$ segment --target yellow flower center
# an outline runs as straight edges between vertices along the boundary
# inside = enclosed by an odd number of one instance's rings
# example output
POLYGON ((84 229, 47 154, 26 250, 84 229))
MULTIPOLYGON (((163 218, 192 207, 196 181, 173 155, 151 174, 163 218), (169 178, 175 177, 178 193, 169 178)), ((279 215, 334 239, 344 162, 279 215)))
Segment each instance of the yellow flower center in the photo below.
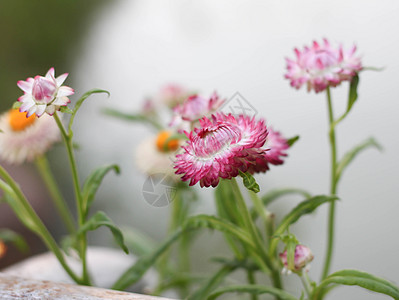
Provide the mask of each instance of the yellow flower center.
POLYGON ((7 248, 6 246, 2 240, 0 240, 0 260, 6 253, 7 248))
POLYGON ((171 133, 167 131, 161 131, 158 135, 157 139, 156 140, 156 145, 159 151, 162 152, 174 151, 175 150, 179 147, 179 143, 178 139, 173 139, 167 142, 171 135, 171 133))
POLYGON ((21 112, 20 113, 18 109, 11 109, 9 112, 9 124, 13 131, 21 131, 30 126, 36 121, 36 116, 37 115, 33 114, 29 117, 25 116, 28 114, 25 112, 21 112))

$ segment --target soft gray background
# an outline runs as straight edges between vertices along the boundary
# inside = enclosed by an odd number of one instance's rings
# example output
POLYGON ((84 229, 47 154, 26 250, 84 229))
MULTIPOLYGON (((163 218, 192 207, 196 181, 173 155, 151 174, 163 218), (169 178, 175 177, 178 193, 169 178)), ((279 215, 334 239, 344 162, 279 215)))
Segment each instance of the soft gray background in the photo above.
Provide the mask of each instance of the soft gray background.
MULTIPOLYGON (((271 188, 290 186, 306 188, 313 193, 327 193, 329 188, 329 150, 327 140, 327 117, 325 96, 292 89, 283 77, 285 70, 284 56, 294 56, 293 49, 326 37, 335 45, 341 41, 348 48, 355 42, 366 66, 387 67, 383 72, 362 72, 359 90, 360 98, 349 118, 338 127, 337 137, 340 154, 370 136, 375 136, 386 149, 382 154, 373 148, 360 155, 344 175, 339 191, 342 200, 338 203, 336 246, 332 269, 358 268, 392 280, 399 284, 399 242, 397 236, 399 227, 397 187, 399 162, 397 158, 398 100, 397 92, 399 75, 398 1, 293 1, 186 1, 124 0, 112 5, 100 15, 86 38, 85 51, 75 64, 70 78, 78 94, 95 87, 107 89, 113 94, 110 99, 98 96, 85 106, 75 122, 76 138, 83 148, 78 155, 81 172, 85 174, 100 163, 115 162, 122 166, 121 177, 109 176, 101 190, 98 206, 107 211, 117 223, 134 225, 159 240, 164 236, 168 222, 169 208, 155 208, 148 205, 140 195, 145 176, 135 170, 133 157, 134 147, 151 132, 142 126, 120 122, 100 115, 100 108, 107 107, 137 111, 144 96, 156 92, 161 85, 170 82, 177 82, 201 91, 206 95, 215 90, 227 98, 238 91, 275 127, 287 136, 300 135, 302 139, 291 150, 284 166, 273 168, 268 174, 256 176, 264 191, 271 188)), ((300 240, 314 251, 315 257, 310 274, 315 279, 319 278, 325 250, 326 206, 301 221, 293 229, 300 240)), ((206 263, 210 257, 226 251, 219 234, 205 235, 195 246, 193 256, 197 271, 210 271, 206 263)), ((385 299, 387 297, 369 293, 357 288, 340 288, 331 293, 330 299, 385 299)), ((347 83, 332 91, 336 112, 342 112, 346 104, 347 83)), ((197 212, 214 213, 211 191, 203 189, 197 212)), ((271 207, 280 217, 301 199, 287 198, 271 207)), ((292 276, 286 279, 294 291, 299 279, 292 276)), ((97 235, 99 242, 105 237, 97 235)))

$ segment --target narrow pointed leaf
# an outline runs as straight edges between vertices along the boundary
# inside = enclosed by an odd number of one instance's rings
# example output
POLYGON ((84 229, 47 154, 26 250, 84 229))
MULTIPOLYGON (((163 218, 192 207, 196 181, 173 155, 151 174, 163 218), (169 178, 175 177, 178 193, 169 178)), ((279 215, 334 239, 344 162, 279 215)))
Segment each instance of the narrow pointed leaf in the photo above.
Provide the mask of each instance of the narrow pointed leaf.
POLYGON ((90 231, 96 230, 98 228, 103 226, 108 227, 113 235, 114 238, 116 243, 123 249, 125 253, 129 253, 129 251, 127 247, 124 242, 124 238, 122 233, 121 231, 104 212, 99 211, 90 218, 78 231, 77 235, 79 235, 85 232, 90 231))
POLYGON ((262 200, 265 206, 267 206, 274 201, 283 196, 290 194, 296 194, 304 196, 306 198, 310 198, 311 194, 306 191, 302 189, 292 188, 285 188, 283 189, 277 189, 269 191, 268 193, 261 197, 262 200))
POLYGON ((347 110, 346 114, 349 112, 356 101, 358 97, 358 95, 357 90, 359 82, 359 76, 357 75, 355 75, 352 79, 350 83, 350 86, 348 100, 347 110))
POLYGON ((356 156, 364 150, 368 148, 372 147, 376 148, 381 151, 382 147, 374 138, 370 138, 368 139, 362 143, 356 146, 351 150, 347 152, 337 164, 336 173, 336 181, 338 182, 343 172, 348 165, 353 161, 356 156))
POLYGON ((243 179, 243 183, 245 187, 249 190, 254 192, 257 193, 260 191, 260 188, 255 179, 252 175, 248 173, 244 173, 240 171, 239 172, 240 175, 243 179))
POLYGON ((388 281, 384 279, 375 276, 368 273, 356 270, 343 270, 334 273, 330 275, 325 279, 321 283, 314 292, 315 299, 320 299, 320 297, 323 293, 323 290, 331 284, 335 284, 335 286, 340 285, 358 286, 368 290, 383 294, 390 296, 394 299, 399 300, 399 287, 388 281))
POLYGON ((299 136, 295 136, 291 138, 290 137, 287 141, 287 145, 288 143, 289 147, 291 147, 299 140, 300 136, 298 135, 299 136))
POLYGON ((100 167, 91 173, 87 178, 83 186, 82 192, 83 198, 83 210, 86 216, 94 199, 97 191, 104 177, 109 171, 114 170, 118 174, 120 173, 120 169, 118 165, 112 164, 113 165, 108 165, 100 167))
POLYGON ((146 123, 152 125, 155 129, 160 130, 164 129, 163 128, 157 121, 153 120, 153 119, 141 114, 130 114, 113 109, 107 108, 103 110, 103 113, 109 116, 111 116, 122 120, 134 122, 139 122, 146 123))
MULTIPOLYGON (((332 196, 318 195, 320 196, 315 196, 300 203, 289 213, 283 218, 279 225, 276 229, 274 233, 275 236, 279 236, 283 234, 289 227, 291 225, 298 221, 302 216, 312 213, 316 208, 325 203, 337 200, 338 199, 336 196, 332 196)), ((278 239, 274 238, 272 241, 270 247, 270 253, 274 253, 278 243, 278 239)))
POLYGON ((234 286, 230 286, 219 289, 215 292, 210 295, 207 299, 209 300, 213 300, 226 293, 248 293, 254 295, 269 294, 279 298, 281 300, 297 300, 297 298, 289 293, 279 289, 271 287, 259 285, 238 285, 234 286))

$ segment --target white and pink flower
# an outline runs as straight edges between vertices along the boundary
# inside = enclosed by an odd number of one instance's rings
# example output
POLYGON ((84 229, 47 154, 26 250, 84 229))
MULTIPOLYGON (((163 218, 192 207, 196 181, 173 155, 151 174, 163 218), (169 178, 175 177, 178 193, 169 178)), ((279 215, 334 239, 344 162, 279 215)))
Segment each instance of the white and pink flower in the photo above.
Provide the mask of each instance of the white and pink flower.
POLYGON ((302 51, 295 49, 296 58, 292 59, 286 58, 288 71, 284 76, 291 81, 291 86, 298 89, 306 83, 308 91, 315 90, 316 93, 323 91, 330 86, 334 87, 346 80, 350 81, 356 73, 362 70, 362 64, 360 58, 355 56, 356 46, 354 46, 349 50, 344 50, 342 44, 337 48, 332 47, 327 39, 324 39, 322 45, 314 41, 312 47, 305 47, 302 51))
POLYGON ((180 104, 188 97, 189 97, 192 93, 182 86, 177 84, 169 84, 162 87, 159 92, 158 98, 160 102, 173 109, 175 106, 180 104))
POLYGON ((217 93, 213 93, 210 98, 206 98, 197 95, 193 95, 184 100, 184 102, 180 104, 173 108, 174 115, 170 124, 170 126, 175 126, 180 124, 185 121, 190 122, 194 122, 198 120, 203 117, 208 116, 213 113, 219 108, 221 107, 225 100, 220 98, 217 93))
POLYGON ((40 118, 36 118, 34 114, 27 118, 27 112, 20 112, 16 109, 13 109, 0 116, 0 129, 3 131, 0 134, 0 158, 5 161, 11 164, 20 164, 27 161, 29 162, 42 155, 56 142, 60 140, 60 132, 55 120, 55 119, 47 115, 45 115, 40 118))
POLYGON ((307 267, 309 263, 313 260, 314 257, 311 251, 308 247, 298 244, 295 249, 294 260, 294 266, 290 267, 288 264, 287 252, 286 250, 282 253, 279 255, 282 262, 284 266, 285 271, 290 272, 301 272, 305 267, 305 271, 307 271, 307 267))
POLYGON ((257 121, 253 118, 243 115, 236 117, 230 114, 217 113, 208 118, 205 117, 199 120, 200 127, 195 129, 191 132, 186 134, 189 139, 183 147, 184 152, 176 156, 175 164, 176 174, 182 174, 181 180, 186 181, 190 180, 190 185, 195 185, 198 181, 201 187, 217 186, 220 178, 229 179, 238 176, 239 170, 243 172, 265 172, 268 168, 268 163, 266 154, 267 150, 263 147, 266 141, 268 133, 264 120, 257 121))
POLYGON ((20 112, 27 112, 27 117, 28 117, 35 113, 37 117, 41 117, 45 112, 50 115, 53 115, 62 106, 66 106, 70 101, 68 96, 75 94, 72 88, 66 86, 62 86, 68 75, 67 73, 61 75, 56 78, 54 68, 50 68, 46 75, 44 77, 38 75, 33 78, 29 77, 26 81, 20 80, 17 84, 20 89, 24 91, 24 95, 17 100, 22 103, 20 107, 20 112))

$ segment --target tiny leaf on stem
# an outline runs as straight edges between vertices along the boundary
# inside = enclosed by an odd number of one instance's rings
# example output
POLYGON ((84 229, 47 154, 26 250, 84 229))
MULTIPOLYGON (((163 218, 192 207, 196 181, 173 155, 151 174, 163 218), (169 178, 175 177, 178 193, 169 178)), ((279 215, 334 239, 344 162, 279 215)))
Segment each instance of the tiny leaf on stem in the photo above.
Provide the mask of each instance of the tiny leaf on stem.
POLYGON ((251 174, 247 173, 245 173, 239 170, 239 173, 240 175, 243 179, 243 183, 245 187, 249 190, 254 192, 257 193, 260 191, 260 188, 255 179, 251 174))
POLYGON ((298 135, 296 136, 295 136, 291 138, 290 137, 287 141, 288 146, 291 147, 300 139, 300 136, 298 135))

